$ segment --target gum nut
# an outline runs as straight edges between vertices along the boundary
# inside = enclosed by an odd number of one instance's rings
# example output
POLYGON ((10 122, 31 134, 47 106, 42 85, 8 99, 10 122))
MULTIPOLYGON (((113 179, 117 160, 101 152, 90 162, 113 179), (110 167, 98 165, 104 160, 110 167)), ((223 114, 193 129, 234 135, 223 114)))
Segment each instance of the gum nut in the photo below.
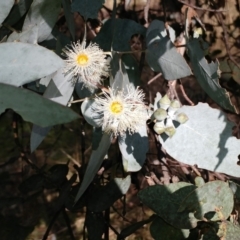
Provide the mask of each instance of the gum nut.
POLYGON ((183 124, 188 121, 188 118, 186 114, 184 113, 180 113, 176 116, 175 120, 180 123, 183 124))
POLYGON ((167 95, 164 96, 164 97, 159 100, 160 109, 161 108, 162 108, 166 110, 170 105, 171 103, 171 101, 167 95))
POLYGON ((172 127, 166 127, 165 129, 165 133, 170 137, 172 137, 176 132, 176 131, 175 127, 171 126, 172 127))
POLYGON ((165 130, 164 122, 162 121, 160 122, 156 122, 153 128, 156 133, 158 134, 162 134, 165 130))
POLYGON ((153 118, 159 121, 161 121, 167 118, 167 111, 164 109, 160 108, 156 110, 153 114, 153 118))
POLYGON ((177 100, 173 100, 170 105, 171 108, 179 109, 181 106, 180 102, 177 100))

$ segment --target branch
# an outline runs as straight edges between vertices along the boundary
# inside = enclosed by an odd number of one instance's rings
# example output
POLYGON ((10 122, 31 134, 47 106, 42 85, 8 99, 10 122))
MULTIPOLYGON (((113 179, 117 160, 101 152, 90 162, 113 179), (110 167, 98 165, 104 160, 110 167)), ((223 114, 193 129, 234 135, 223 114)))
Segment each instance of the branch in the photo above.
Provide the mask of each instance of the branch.
POLYGON ((227 12, 227 10, 219 10, 209 9, 198 7, 189 3, 184 2, 186 1, 179 0, 178 1, 187 6, 191 7, 191 8, 203 11, 216 12, 227 12))

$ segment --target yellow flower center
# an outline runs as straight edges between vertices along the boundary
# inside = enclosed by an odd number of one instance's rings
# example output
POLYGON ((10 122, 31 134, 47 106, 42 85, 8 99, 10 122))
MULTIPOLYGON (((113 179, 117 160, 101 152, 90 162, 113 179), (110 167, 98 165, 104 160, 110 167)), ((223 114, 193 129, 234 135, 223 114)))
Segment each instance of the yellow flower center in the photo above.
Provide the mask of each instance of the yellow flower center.
POLYGON ((82 53, 78 55, 77 58, 77 63, 80 65, 86 65, 87 64, 89 59, 87 55, 83 53, 82 53))
POLYGON ((110 111, 115 114, 117 114, 121 112, 122 112, 123 108, 123 106, 120 102, 116 101, 115 101, 111 103, 110 107, 110 111))

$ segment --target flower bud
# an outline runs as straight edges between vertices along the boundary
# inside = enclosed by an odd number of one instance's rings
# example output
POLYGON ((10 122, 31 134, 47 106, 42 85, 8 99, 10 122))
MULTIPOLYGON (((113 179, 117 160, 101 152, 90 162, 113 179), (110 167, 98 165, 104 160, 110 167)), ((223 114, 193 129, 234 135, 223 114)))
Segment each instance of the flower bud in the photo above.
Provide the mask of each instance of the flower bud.
POLYGON ((158 109, 153 113, 152 118, 154 120, 156 119, 157 121, 161 121, 167 118, 167 111, 164 109, 160 108, 158 109))
POLYGON ((167 110, 171 103, 171 101, 167 95, 166 95, 160 99, 159 102, 160 108, 167 110))
POLYGON ((183 124, 188 121, 188 118, 186 114, 184 113, 180 113, 175 117, 174 121, 175 120, 180 123, 183 124))
POLYGON ((156 133, 158 134, 162 134, 165 130, 164 122, 162 121, 160 122, 156 122, 153 128, 156 133))

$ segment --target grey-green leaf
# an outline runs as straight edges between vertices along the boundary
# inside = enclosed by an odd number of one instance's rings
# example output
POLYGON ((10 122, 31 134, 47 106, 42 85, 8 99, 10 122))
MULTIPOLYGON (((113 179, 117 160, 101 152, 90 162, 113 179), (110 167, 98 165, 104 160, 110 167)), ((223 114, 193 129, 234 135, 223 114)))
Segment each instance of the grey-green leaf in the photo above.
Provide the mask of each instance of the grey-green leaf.
POLYGON ((72 36, 72 39, 75 40, 75 22, 73 13, 71 11, 71 1, 69 0, 62 0, 62 3, 64 11, 65 16, 69 30, 72 36))
POLYGON ((79 118, 79 115, 70 109, 47 99, 46 99, 39 95, 28 90, 0 83, 0 114, 4 112, 6 109, 10 108, 22 116, 24 120, 28 121, 41 126, 45 127, 69 122, 79 118))
POLYGON ((230 111, 237 113, 237 109, 235 107, 232 103, 228 92, 220 86, 218 77, 219 71, 219 66, 218 62, 214 62, 208 63, 204 55, 204 51, 201 47, 200 43, 198 39, 191 39, 187 44, 188 54, 190 58, 193 69, 194 74, 196 77, 198 82, 205 92, 218 104, 222 107, 230 111))
MULTIPOLYGON (((59 69, 54 75, 53 73, 52 79, 47 87, 46 91, 44 93, 43 97, 50 99, 53 101, 63 105, 66 106, 68 102, 72 95, 74 88, 75 84, 70 81, 69 77, 64 76, 63 72, 62 74, 62 69, 59 69)), ((50 127, 43 128, 39 126, 33 125, 33 128, 31 133, 30 144, 31 152, 33 152, 39 145, 45 137, 50 130, 52 128, 50 127)))
POLYGON ((14 32, 8 36, 7 42, 14 42, 14 41, 18 42, 22 42, 26 43, 35 44, 37 43, 38 35, 38 26, 36 25, 31 28, 19 33, 18 32, 14 32))
POLYGON ((64 61, 53 52, 43 47, 36 45, 25 43, 10 42, 12 43, 4 43, 0 44, 0 51, 1 55, 0 62, 0 83, 4 83, 16 86, 20 86, 26 83, 30 82, 48 75, 56 71, 64 66, 64 61))
POLYGON ((126 178, 115 178, 108 183, 107 185, 99 187, 94 188, 94 189, 91 196, 90 196, 88 201, 87 206, 90 211, 97 212, 101 212, 112 206, 116 200, 117 201, 120 198, 125 194, 126 194, 131 184, 131 178, 129 174, 126 178))
POLYGON ((121 239, 125 238, 134 233, 140 228, 152 221, 157 217, 155 214, 151 216, 148 219, 140 221, 141 222, 136 222, 132 224, 129 226, 128 226, 121 231, 119 236, 118 236, 117 240, 121 240, 121 239))
POLYGON ((139 128, 138 132, 131 134, 130 135, 127 131, 125 135, 121 136, 118 137, 119 141, 118 140, 120 150, 122 154, 124 170, 127 172, 133 172, 137 171, 141 169, 146 159, 146 154, 148 150, 149 146, 148 145, 148 137, 146 127, 145 125, 140 127, 139 128))
POLYGON ((41 42, 47 39, 51 33, 59 15, 61 7, 61 0, 34 0, 26 16, 23 26, 22 30, 24 31, 33 27, 37 25, 38 29, 38 42, 41 42))
POLYGON ((83 115, 83 116, 87 122, 91 125, 95 127, 101 127, 101 123, 99 114, 94 110, 96 108, 95 105, 96 104, 94 100, 90 98, 86 98, 83 102, 81 106, 81 111, 83 115))
POLYGON ((173 80, 181 78, 188 76, 192 74, 191 70, 187 64, 185 60, 177 51, 175 47, 171 41, 168 37, 165 37, 158 40, 153 41, 148 45, 146 53, 146 58, 148 63, 153 70, 157 72, 161 72, 166 80, 173 80))
POLYGON ((172 183, 168 185, 159 185, 151 186, 140 191, 138 195, 141 201, 155 212, 167 222, 175 227, 185 229, 190 229, 196 227, 197 223, 197 219, 188 211, 186 211, 179 213, 178 211, 181 201, 190 193, 197 187, 193 185, 188 183, 182 182, 177 183, 172 183))
POLYGON ((158 217, 156 218, 155 218, 150 227, 150 232, 152 236, 155 240, 164 240, 181 240, 185 239, 189 236, 190 232, 188 229, 182 229, 176 228, 164 221, 162 218, 158 217))
POLYGON ((85 19, 86 20, 89 18, 95 19, 93 18, 98 18, 98 13, 99 9, 103 6, 101 5, 104 4, 105 0, 74 0, 72 4, 72 11, 75 12, 79 12, 85 19))
POLYGON ((138 64, 137 60, 131 55, 129 54, 125 54, 122 56, 122 60, 125 67, 126 71, 128 75, 129 81, 136 87, 140 85, 140 73, 138 64))
POLYGON ((103 214, 103 212, 93 212, 87 209, 85 222, 88 233, 88 239, 91 240, 97 240, 101 239, 105 229, 105 220, 103 214))
POLYGON ((230 240, 238 240, 240 235, 240 228, 238 224, 234 224, 234 223, 227 221, 225 221, 220 224, 219 229, 218 235, 221 239, 230 240))
POLYGON ((182 202, 178 210, 179 214, 180 213, 185 210, 192 212, 197 219, 201 220, 206 221, 206 219, 212 221, 226 220, 230 215, 232 211, 234 203, 233 200, 233 194, 231 189, 229 188, 228 183, 221 181, 213 181, 207 183, 200 187, 199 187, 188 195, 182 202))
MULTIPOLYGON (((190 69, 182 55, 178 53, 170 38, 168 36, 163 22, 155 20, 150 25, 147 31, 147 35, 146 40, 147 44, 146 59, 148 63, 153 70, 157 72, 161 72, 166 80, 173 80, 191 75, 192 73, 190 69)), ((169 36, 172 38, 174 36, 169 36)))
POLYGON ((115 26, 113 28, 113 20, 110 19, 104 24, 96 38, 95 37, 93 41, 99 44, 101 48, 105 51, 111 51, 109 50, 120 51, 129 51, 131 50, 130 46, 130 42, 132 35, 137 34, 145 35, 146 31, 146 29, 141 25, 132 20, 126 19, 115 19, 114 24, 115 22, 115 26), (114 35, 113 33, 114 30, 114 35), (112 38, 113 35, 113 40, 112 38))
MULTIPOLYGON (((34 0, 17 0, 19 1, 15 1, 15 3, 10 13, 6 19, 5 18, 4 24, 12 26, 12 25, 16 24, 27 11, 28 10, 30 6, 33 1, 34 0)), ((11 2, 9 1, 4 1, 7 2, 11 2)))
POLYGON ((0 25, 8 15, 15 1, 13 0, 1 0, 0 3, 0 25))
POLYGON ((111 143, 111 136, 107 134, 103 134, 101 141, 97 149, 92 151, 88 165, 83 179, 80 187, 77 194, 75 199, 75 203, 76 203, 85 191, 92 181, 95 175, 99 169, 101 165, 105 155, 106 155, 111 143))
POLYGON ((163 136, 159 135, 159 139, 163 146, 170 155, 177 160, 186 164, 192 165, 196 164, 199 168, 203 168, 212 171, 222 172, 232 176, 240 177, 240 167, 237 163, 240 152, 240 140, 232 136, 232 131, 233 123, 227 120, 226 116, 219 110, 211 108, 208 104, 199 103, 197 106, 184 106, 178 111, 185 113, 188 117, 188 121, 185 123, 177 127, 175 135, 171 139, 163 136))

